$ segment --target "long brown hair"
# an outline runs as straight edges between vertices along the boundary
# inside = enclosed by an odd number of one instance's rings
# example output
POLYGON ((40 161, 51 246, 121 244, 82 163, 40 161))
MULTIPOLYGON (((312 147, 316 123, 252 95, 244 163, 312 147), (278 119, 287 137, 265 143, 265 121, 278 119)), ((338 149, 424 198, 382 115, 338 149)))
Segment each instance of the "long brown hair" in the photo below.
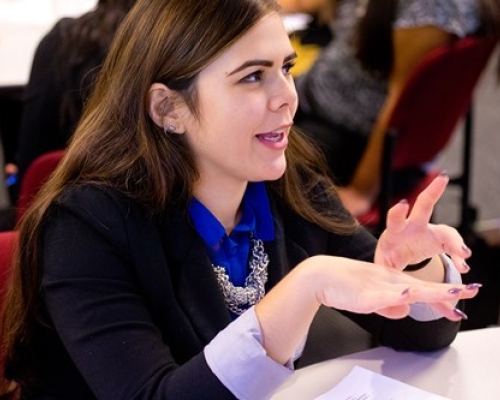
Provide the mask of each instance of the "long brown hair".
MULTIPOLYGON (((169 202, 188 202, 192 194, 193 184, 198 177, 193 154, 180 135, 166 135, 148 116, 146 103, 147 93, 152 83, 160 82, 179 92, 193 112, 197 115, 196 77, 205 67, 267 14, 280 11, 275 0, 139 0, 121 25, 98 77, 95 88, 64 159, 25 215, 20 226, 20 244, 15 266, 13 284, 8 295, 4 323, 4 348, 8 365, 14 365, 29 369, 14 349, 21 344, 29 358, 30 336, 38 316, 37 309, 41 302, 40 285, 41 231, 49 206, 68 186, 83 183, 110 186, 154 212, 161 212, 169 202)), ((308 195, 322 186, 321 196, 327 199, 336 197, 335 188, 324 172, 326 168, 320 164, 317 150, 304 139, 300 133, 293 131, 290 136, 290 143, 286 153, 288 165, 285 175, 272 184, 273 188, 291 208, 308 220, 313 221, 331 230, 346 233, 357 229, 354 220, 317 206, 318 196, 309 200, 308 195)))

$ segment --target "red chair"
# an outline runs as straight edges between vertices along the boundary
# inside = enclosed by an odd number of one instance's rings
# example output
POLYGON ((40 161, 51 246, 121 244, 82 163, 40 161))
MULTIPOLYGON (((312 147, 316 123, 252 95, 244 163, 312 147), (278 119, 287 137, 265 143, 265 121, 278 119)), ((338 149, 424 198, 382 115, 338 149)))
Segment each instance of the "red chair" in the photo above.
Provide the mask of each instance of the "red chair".
POLYGON ((22 181, 16 207, 16 222, 19 222, 36 194, 51 175, 65 154, 65 150, 56 150, 44 154, 35 159, 28 168, 22 181))
POLYGON ((0 310, 3 305, 3 301, 5 285, 6 282, 10 276, 10 272, 12 259, 14 252, 18 242, 18 231, 4 231, 0 233, 0 310))
MULTIPOLYGON (((3 301, 9 279, 10 280, 12 259, 18 242, 18 231, 4 231, 0 233, 0 309, 3 309, 3 301)), ((3 355, 0 353, 0 399, 10 400, 19 399, 19 391, 16 384, 13 382, 8 381, 3 378, 3 355)))
MULTIPOLYGON (((495 47, 497 39, 471 36, 433 50, 422 60, 408 81, 390 119, 385 139, 383 159, 381 169, 381 189, 379 197, 368 212, 358 218, 360 223, 378 233, 384 229, 388 208, 405 197, 412 206, 418 195, 441 171, 435 166, 429 166, 425 175, 411 190, 397 197, 393 195, 393 187, 394 172, 433 163, 437 155, 446 147, 458 122, 470 111, 474 89, 495 47)), ((468 229, 471 222, 466 220, 465 216, 472 208, 468 203, 470 171, 470 159, 472 127, 470 112, 465 127, 465 142, 462 175, 450 182, 460 185, 462 193, 462 213, 461 230, 468 229)))

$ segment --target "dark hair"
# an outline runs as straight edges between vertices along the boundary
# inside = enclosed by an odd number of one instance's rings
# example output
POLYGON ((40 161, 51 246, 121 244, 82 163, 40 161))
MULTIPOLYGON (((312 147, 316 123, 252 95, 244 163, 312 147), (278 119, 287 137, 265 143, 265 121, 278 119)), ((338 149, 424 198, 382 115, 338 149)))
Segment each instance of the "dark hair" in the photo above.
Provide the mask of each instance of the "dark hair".
POLYGON ((59 113, 60 117, 59 126, 61 130, 69 135, 81 115, 84 103, 90 94, 95 77, 106 55, 116 30, 128 11, 132 8, 136 0, 99 0, 96 8, 75 19, 64 18, 58 23, 57 27, 60 40, 54 62, 54 72, 55 78, 58 82, 58 86, 62 88, 62 94, 59 113))
POLYGON ((392 36, 393 26, 398 4, 398 0, 379 0, 373 1, 369 0, 367 5, 365 14, 360 20, 358 24, 354 40, 355 54, 362 64, 364 68, 373 73, 384 77, 388 77, 391 71, 393 62, 393 45, 392 36))
MULTIPOLYGON (((146 99, 151 84, 161 82, 180 94, 196 116, 197 114, 196 78, 201 71, 266 15, 280 10, 275 0, 139 0, 125 19, 117 33, 97 80, 95 88, 64 159, 34 201, 21 222, 19 250, 15 262, 13 284, 7 296, 3 328, 6 365, 14 372, 12 378, 26 380, 30 372, 29 347, 35 324, 39 317, 41 271, 39 267, 42 249, 41 242, 41 231, 49 206, 70 185, 85 183, 113 187, 154 213, 163 209, 170 202, 188 202, 192 195, 193 185, 198 176, 193 154, 181 135, 167 135, 152 121, 147 112, 146 99)), ((357 226, 353 219, 338 215, 338 211, 319 207, 317 203, 336 196, 335 187, 326 177, 324 165, 318 163, 318 151, 297 132, 292 131, 286 155, 288 165, 284 176, 271 184, 272 188, 288 206, 308 220, 342 233, 352 232, 357 226)))

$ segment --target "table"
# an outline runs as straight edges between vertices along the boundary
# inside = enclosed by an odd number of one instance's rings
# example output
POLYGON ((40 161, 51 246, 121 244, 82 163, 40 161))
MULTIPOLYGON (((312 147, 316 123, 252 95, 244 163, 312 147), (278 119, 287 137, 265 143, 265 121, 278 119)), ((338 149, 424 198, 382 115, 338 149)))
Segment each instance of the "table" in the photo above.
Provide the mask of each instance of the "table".
POLYGON ((297 371, 279 390, 271 400, 311 400, 329 390, 344 378, 355 365, 359 366, 453 400, 500 399, 500 327, 487 328, 460 332, 450 347, 439 351, 426 353, 398 352, 386 347, 380 347, 316 364, 297 371))

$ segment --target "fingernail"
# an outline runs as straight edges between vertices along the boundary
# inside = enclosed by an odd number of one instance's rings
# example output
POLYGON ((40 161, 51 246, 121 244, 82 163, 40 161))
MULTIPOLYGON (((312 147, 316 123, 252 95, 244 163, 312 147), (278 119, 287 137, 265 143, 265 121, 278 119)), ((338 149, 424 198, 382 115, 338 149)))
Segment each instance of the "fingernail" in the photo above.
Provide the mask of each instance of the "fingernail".
POLYGON ((456 315, 462 319, 467 321, 468 317, 464 312, 457 308, 456 307, 453 311, 455 315, 456 315))
POLYGON ((467 246, 465 244, 463 245, 462 246, 462 250, 468 254, 469 255, 473 254, 472 253, 471 249, 467 246))
POLYGON ((446 170, 444 170, 440 172, 439 175, 442 176, 448 177, 448 174, 446 170))
POLYGON ((408 204, 408 200, 406 199, 402 199, 397 203, 404 204, 408 204))
POLYGON ((454 294, 456 294, 462 292, 462 289, 460 288, 453 288, 449 290, 449 293, 454 294))
POLYGON ((410 287, 406 288, 401 294, 403 296, 408 295, 410 291, 410 287))
POLYGON ((467 284, 466 286, 466 290, 475 290, 481 288, 483 285, 480 283, 470 283, 472 284, 467 284))
POLYGON ((463 268, 466 269, 466 272, 469 272, 471 268, 470 267, 464 260, 462 263, 463 268))

